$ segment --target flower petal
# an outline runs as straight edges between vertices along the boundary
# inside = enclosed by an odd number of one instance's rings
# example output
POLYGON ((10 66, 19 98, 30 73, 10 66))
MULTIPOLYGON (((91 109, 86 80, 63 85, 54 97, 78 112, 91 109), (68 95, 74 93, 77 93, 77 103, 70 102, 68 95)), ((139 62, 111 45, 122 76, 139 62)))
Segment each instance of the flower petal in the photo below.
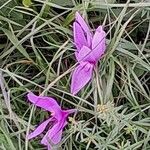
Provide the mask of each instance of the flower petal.
POLYGON ((28 135, 28 139, 31 139, 37 136, 43 132, 48 124, 53 118, 51 118, 41 123, 33 132, 28 135))
POLYGON ((89 47, 83 46, 79 52, 76 52, 76 57, 78 61, 87 61, 85 60, 89 61, 86 59, 91 52, 91 49, 87 48, 89 47))
POLYGON ((31 92, 30 93, 29 92, 27 96, 29 100, 29 101, 35 105, 44 109, 51 112, 54 117, 58 120, 62 118, 61 117, 62 112, 61 108, 56 101, 56 100, 50 97, 42 96, 37 96, 31 92))
POLYGON ((87 24, 84 20, 79 13, 80 12, 76 12, 75 17, 76 21, 78 22, 85 32, 90 32, 89 28, 87 24))
POLYGON ((77 109, 70 109, 66 110, 63 110, 63 113, 67 114, 67 116, 73 113, 77 112, 77 109))
POLYGON ((59 122, 54 125, 47 133, 43 138, 41 141, 41 144, 47 145, 50 144, 57 144, 61 141, 63 129, 66 125, 67 124, 66 120, 65 123, 63 119, 61 123, 59 122))
MULTIPOLYGON (((76 12, 75 16, 76 20, 82 28, 84 31, 85 32, 88 44, 89 48, 91 46, 92 36, 92 35, 89 28, 87 24, 78 12, 76 12)), ((86 46, 86 45, 85 44, 85 46, 86 46)))
POLYGON ((80 25, 76 22, 74 22, 73 27, 74 41, 76 47, 79 52, 81 48, 85 45, 85 46, 88 45, 87 42, 85 35, 80 25))
POLYGON ((72 76, 71 87, 71 93, 74 94, 78 93, 89 81, 91 79, 94 65, 91 64, 87 62, 81 62, 75 69, 72 76))
POLYGON ((50 144, 48 144, 47 147, 48 150, 53 150, 50 144))
POLYGON ((105 44, 106 40, 106 34, 102 27, 103 26, 99 26, 96 30, 96 31, 93 37, 92 44, 92 53, 88 56, 93 59, 94 56, 94 61, 98 61, 103 54, 104 54, 106 47, 106 42, 105 44))

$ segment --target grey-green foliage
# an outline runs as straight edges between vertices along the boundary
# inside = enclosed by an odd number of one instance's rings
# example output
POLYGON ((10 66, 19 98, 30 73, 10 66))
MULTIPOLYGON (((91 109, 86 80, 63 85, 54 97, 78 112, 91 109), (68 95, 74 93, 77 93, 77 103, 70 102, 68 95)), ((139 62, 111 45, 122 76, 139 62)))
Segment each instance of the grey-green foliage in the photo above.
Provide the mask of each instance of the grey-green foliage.
POLYGON ((18 5, 18 2, 15 0, 1 0, 0 3, 0 15, 4 16, 8 18, 12 18, 11 19, 16 21, 17 23, 19 19, 20 20, 23 19, 23 15, 20 13, 16 11, 15 12, 15 7, 19 6, 18 5))
POLYGON ((149 88, 150 54, 149 50, 150 46, 149 38, 150 26, 149 16, 150 4, 145 2, 138 4, 139 0, 134 3, 129 0, 125 3, 121 3, 114 1, 101 1, 101 4, 98 0, 78 1, 74 0, 68 1, 33 0, 29 8, 22 5, 22 1, 14 1, 16 0, 4 1, 0 0, 0 5, 0 64, 0 70, 2 74, 0 78, 0 96, 0 149, 35 150, 35 149, 42 150, 44 146, 40 145, 40 140, 43 135, 39 136, 39 138, 28 141, 26 134, 42 121, 49 117, 50 114, 38 108, 33 107, 26 99, 27 92, 30 91, 54 97, 63 108, 78 108, 78 113, 68 119, 68 125, 64 131, 62 141, 55 147, 61 147, 65 150, 91 150, 95 149, 104 150, 150 150, 150 145, 149 141, 150 135, 150 110, 150 93, 149 88), (94 71, 92 79, 77 96, 70 94, 70 84, 71 74, 76 64, 74 53, 76 49, 73 43, 72 22, 74 19, 74 15, 77 10, 85 17, 93 30, 102 23, 107 34, 106 40, 107 46, 106 52, 97 65, 94 71))

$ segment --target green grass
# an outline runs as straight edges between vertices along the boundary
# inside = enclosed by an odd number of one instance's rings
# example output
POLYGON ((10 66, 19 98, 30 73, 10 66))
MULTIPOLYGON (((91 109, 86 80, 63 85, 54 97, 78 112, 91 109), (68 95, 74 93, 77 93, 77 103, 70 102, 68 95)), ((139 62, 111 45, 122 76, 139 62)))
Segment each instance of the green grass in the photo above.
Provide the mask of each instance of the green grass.
POLYGON ((5 150, 45 150, 44 146, 39 144, 42 136, 30 141, 27 140, 26 135, 40 122, 50 115, 46 112, 34 106, 27 102, 26 94, 30 91, 49 96, 55 97, 63 108, 77 108, 79 112, 70 118, 68 126, 65 128, 62 141, 56 147, 56 149, 69 150, 90 150, 94 149, 105 150, 150 150, 150 77, 150 2, 142 0, 117 0, 89 0, 85 1, 71 0, 44 0, 32 0, 32 5, 29 1, 15 0, 1 0, 0 3, 0 96, 0 149, 5 150), (72 25, 74 18, 74 13, 80 11, 94 30, 98 25, 103 24, 107 33, 107 49, 105 55, 99 62, 95 70, 92 81, 76 96, 70 94, 70 85, 71 73, 76 65, 74 54, 75 48, 73 44, 72 25))

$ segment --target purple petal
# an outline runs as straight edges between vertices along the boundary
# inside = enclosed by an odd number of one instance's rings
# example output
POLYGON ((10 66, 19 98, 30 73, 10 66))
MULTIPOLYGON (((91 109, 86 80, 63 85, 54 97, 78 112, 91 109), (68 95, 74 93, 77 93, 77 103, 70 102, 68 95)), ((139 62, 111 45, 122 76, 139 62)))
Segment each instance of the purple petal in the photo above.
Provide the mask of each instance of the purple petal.
POLYGON ((71 87, 71 93, 74 94, 78 93, 89 81, 91 79, 94 65, 91 64, 87 62, 81 62, 75 69, 72 76, 71 87))
POLYGON ((52 150, 52 148, 50 144, 48 144, 47 147, 48 150, 52 150))
POLYGON ((80 12, 76 12, 75 17, 76 21, 78 22, 85 32, 90 32, 89 28, 87 24, 84 20, 79 13, 80 12))
POLYGON ((54 125, 47 133, 43 138, 41 141, 41 144, 47 145, 51 143, 53 144, 57 144, 61 141, 63 129, 66 125, 67 124, 66 120, 65 123, 63 119, 61 123, 59 122, 54 125))
POLYGON ((77 112, 77 109, 70 109, 66 110, 63 110, 63 112, 67 114, 67 116, 73 113, 77 112))
POLYGON ((43 132, 48 124, 53 118, 51 118, 41 123, 33 132, 28 135, 28 139, 31 139, 37 136, 43 132))
POLYGON ((76 22, 74 22, 73 27, 74 38, 74 42, 76 46, 78 51, 80 51, 81 48, 85 45, 85 46, 88 45, 87 42, 85 35, 80 25, 76 22))
POLYGON ((96 58, 98 57, 99 59, 99 55, 97 51, 95 49, 94 51, 89 48, 85 46, 83 46, 81 50, 78 52, 76 52, 76 57, 79 62, 81 61, 85 61, 91 63, 95 65, 97 61, 96 58))
POLYGON ((61 119, 61 109, 57 102, 53 98, 44 96, 37 96, 34 94, 30 92, 27 96, 30 102, 37 106, 42 108, 48 111, 52 112, 53 116, 57 119, 59 119, 57 120, 61 119))
POLYGON ((102 26, 99 26, 96 31, 93 37, 92 44, 92 53, 88 56, 91 57, 93 59, 94 56, 94 61, 98 61, 104 53, 106 48, 106 42, 105 44, 106 40, 106 34, 104 30, 103 31, 102 26))
POLYGON ((91 51, 92 50, 87 47, 85 46, 84 45, 78 53, 76 53, 76 57, 78 61, 85 61, 88 59, 86 59, 90 53, 91 51))
MULTIPOLYGON (((88 46, 90 47, 92 39, 92 35, 89 28, 87 24, 78 12, 77 11, 75 15, 76 21, 77 21, 84 31, 87 37, 88 46)), ((86 46, 86 45, 85 44, 85 46, 86 46)))

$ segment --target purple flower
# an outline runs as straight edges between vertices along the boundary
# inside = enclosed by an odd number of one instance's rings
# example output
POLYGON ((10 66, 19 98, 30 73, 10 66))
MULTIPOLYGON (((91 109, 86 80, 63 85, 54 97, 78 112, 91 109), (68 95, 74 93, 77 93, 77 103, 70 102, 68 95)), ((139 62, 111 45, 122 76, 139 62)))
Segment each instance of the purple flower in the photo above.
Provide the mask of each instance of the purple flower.
POLYGON ((104 54, 106 47, 105 40, 106 34, 101 25, 96 30, 94 34, 94 36, 90 31, 90 30, 88 26, 84 20, 77 11, 76 13, 75 17, 75 21, 73 25, 74 41, 75 45, 77 49, 75 53, 76 58, 79 63, 79 64, 75 69, 72 75, 71 88, 71 93, 74 94, 78 93, 90 80, 92 77, 93 70, 95 66, 95 65, 102 56, 104 54))
POLYGON ((47 111, 51 112, 51 117, 45 121, 40 124, 33 132, 28 135, 28 139, 31 139, 37 136, 43 132, 46 128, 47 127, 49 128, 47 132, 41 141, 41 144, 44 144, 46 147, 47 145, 48 150, 50 150, 52 149, 52 145, 50 143, 54 144, 54 145, 59 143, 60 142, 62 137, 62 133, 64 128, 67 124, 67 119, 68 115, 75 112, 76 110, 77 109, 63 110, 62 110, 60 106, 58 104, 53 98, 44 96, 37 96, 30 92, 27 96, 30 102, 37 106, 42 108, 46 110, 47 111))

